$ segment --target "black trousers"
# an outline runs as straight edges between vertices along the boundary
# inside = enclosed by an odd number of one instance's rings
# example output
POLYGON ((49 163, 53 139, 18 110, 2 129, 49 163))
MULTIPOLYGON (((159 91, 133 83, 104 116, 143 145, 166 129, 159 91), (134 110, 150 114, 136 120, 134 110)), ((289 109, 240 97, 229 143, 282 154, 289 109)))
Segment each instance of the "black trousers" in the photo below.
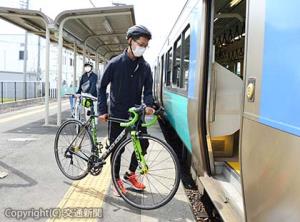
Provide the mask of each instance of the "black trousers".
MULTIPOLYGON (((121 128, 120 123, 113 122, 109 122, 108 127, 108 131, 110 144, 112 144, 114 141, 124 129, 124 127, 122 127, 121 128)), ((135 154, 133 150, 132 156, 131 154, 131 159, 130 163, 129 168, 130 171, 135 172, 137 168, 138 164, 138 162, 135 154)), ((119 179, 120 178, 119 171, 120 173, 121 155, 118 155, 118 156, 115 163, 115 174, 117 179, 119 179)), ((149 144, 148 140, 144 139, 141 139, 140 141, 143 155, 144 155, 147 153, 146 151, 149 145, 149 144)), ((143 133, 147 133, 147 128, 141 127, 139 127, 140 131, 143 133)), ((115 150, 114 150, 111 155, 111 161, 112 163, 112 158, 115 152, 115 150)), ((123 147, 120 154, 121 154, 125 151, 125 147, 123 147)), ((117 145, 118 145, 124 141, 119 141, 117 145)))

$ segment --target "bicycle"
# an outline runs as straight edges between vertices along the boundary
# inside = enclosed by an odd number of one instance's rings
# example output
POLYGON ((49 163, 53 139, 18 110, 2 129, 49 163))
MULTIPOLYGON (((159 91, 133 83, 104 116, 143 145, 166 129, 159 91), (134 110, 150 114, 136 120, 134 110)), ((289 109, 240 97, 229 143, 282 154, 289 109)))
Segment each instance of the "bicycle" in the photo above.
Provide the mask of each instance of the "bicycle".
POLYGON ((180 167, 178 159, 172 148, 166 143, 160 139, 152 136, 148 134, 144 134, 139 130, 140 126, 145 127, 149 127, 155 124, 162 109, 157 110, 150 121, 145 122, 145 105, 140 105, 142 106, 129 108, 129 112, 132 117, 126 120, 112 117, 108 117, 108 121, 118 122, 124 129, 111 145, 110 144, 104 152, 102 151, 104 147, 102 143, 97 141, 95 130, 94 121, 98 116, 93 113, 93 108, 91 111, 89 120, 84 123, 77 120, 68 120, 61 125, 56 135, 54 147, 56 161, 62 173, 71 180, 80 180, 90 173, 95 176, 99 175, 106 160, 114 150, 111 166, 111 171, 113 183, 120 196, 129 204, 137 208, 148 210, 158 208, 168 203, 174 196, 178 189, 180 180, 180 167), (146 188, 139 191, 134 189, 128 188, 126 193, 122 193, 118 185, 115 171, 117 158, 121 158, 120 169, 120 175, 124 175, 128 169, 130 164, 129 158, 134 158, 134 155, 138 163, 137 171, 139 180, 145 184, 146 188), (147 141, 149 145, 146 153, 143 153, 141 143, 147 141), (78 133, 73 130, 77 126, 81 129, 78 133), (66 163, 70 164, 65 168, 66 163), (62 159, 58 156, 62 154, 62 159), (75 174, 73 170, 78 170, 75 174))
POLYGON ((81 95, 77 96, 79 95, 71 93, 66 93, 65 96, 69 96, 69 100, 74 100, 75 98, 75 102, 71 101, 73 102, 70 101, 71 113, 72 118, 76 119, 77 120, 81 120, 81 108, 82 110, 81 103, 81 95))
POLYGON ((91 102, 89 101, 95 102, 93 101, 97 101, 97 98, 88 93, 75 94, 71 93, 66 93, 65 96, 73 97, 68 99, 75 99, 75 106, 74 104, 72 108, 72 103, 74 102, 70 102, 72 117, 73 118, 79 120, 86 120, 88 119, 86 114, 90 108, 91 106, 91 102), (82 108, 83 108, 85 115, 85 119, 80 115, 82 115, 81 110, 82 112, 82 108))

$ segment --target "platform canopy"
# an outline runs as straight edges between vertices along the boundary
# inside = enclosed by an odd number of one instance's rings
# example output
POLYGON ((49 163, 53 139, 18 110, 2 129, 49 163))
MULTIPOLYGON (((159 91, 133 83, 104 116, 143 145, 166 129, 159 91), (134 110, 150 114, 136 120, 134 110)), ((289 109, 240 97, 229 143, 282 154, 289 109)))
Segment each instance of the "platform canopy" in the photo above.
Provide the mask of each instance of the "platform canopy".
POLYGON ((68 35, 70 37, 75 39, 86 46, 93 54, 98 53, 103 59, 110 59, 111 57, 120 53, 127 47, 126 32, 129 27, 135 24, 135 20, 133 6, 116 6, 112 7, 94 8, 86 9, 72 10, 64 11, 57 16, 54 22, 59 27, 63 22, 64 35, 68 35))
POLYGON ((114 7, 91 8, 85 9, 71 10, 63 11, 53 20, 46 15, 41 11, 20 9, 4 7, 0 7, 0 18, 25 30, 31 33, 33 33, 42 37, 46 37, 46 28, 49 27, 50 31, 50 39, 53 43, 58 41, 58 28, 61 23, 64 22, 63 45, 66 48, 73 49, 73 43, 76 43, 78 53, 83 55, 84 48, 94 56, 98 54, 105 60, 119 53, 125 49, 127 45, 126 36, 126 32, 129 27, 135 24, 135 19, 133 6, 112 6, 114 7))
MULTIPOLYGON (((62 78, 62 48, 74 49, 74 63, 77 54, 82 54, 85 62, 87 57, 95 61, 95 70, 99 75, 99 62, 104 62, 108 60, 112 57, 122 52, 127 46, 126 33, 129 27, 133 26, 135 22, 134 10, 132 5, 118 6, 70 10, 64 11, 57 15, 55 19, 53 20, 40 11, 4 7, 0 7, 0 18, 19 27, 24 29, 29 32, 46 38, 46 69, 45 80, 46 84, 45 107, 45 124, 48 125, 49 109, 49 49, 50 41, 58 43, 58 53, 57 94, 60 95, 62 78)), ((61 121, 61 97, 59 96, 57 98, 58 105, 57 118, 57 124, 60 125, 61 121)), ((76 82, 76 64, 74 64, 74 69, 73 82, 76 82)))
POLYGON ((54 22, 53 20, 40 11, 32 10, 20 9, 4 7, 0 7, 0 18, 6 21, 26 30, 32 33, 34 33, 43 37, 45 37, 45 33, 47 24, 50 24, 54 22))

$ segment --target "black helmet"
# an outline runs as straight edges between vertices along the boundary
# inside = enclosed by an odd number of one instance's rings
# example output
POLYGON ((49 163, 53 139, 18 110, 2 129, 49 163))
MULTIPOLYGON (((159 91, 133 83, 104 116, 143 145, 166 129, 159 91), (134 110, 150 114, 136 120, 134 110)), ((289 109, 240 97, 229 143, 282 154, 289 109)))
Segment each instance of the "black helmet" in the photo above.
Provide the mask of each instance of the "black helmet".
POLYGON ((84 67, 87 66, 89 66, 93 68, 93 63, 89 61, 88 61, 84 63, 84 67))
POLYGON ((140 25, 135 25, 133 26, 128 29, 126 38, 128 39, 132 37, 132 38, 136 38, 143 37, 148 38, 150 40, 152 36, 150 31, 144 26, 140 25))

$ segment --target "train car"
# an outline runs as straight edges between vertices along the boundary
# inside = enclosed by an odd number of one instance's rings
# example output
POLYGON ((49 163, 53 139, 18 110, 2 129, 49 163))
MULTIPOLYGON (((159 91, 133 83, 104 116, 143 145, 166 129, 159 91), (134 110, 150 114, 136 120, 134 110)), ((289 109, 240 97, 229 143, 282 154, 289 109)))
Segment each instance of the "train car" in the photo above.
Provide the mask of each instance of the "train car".
POLYGON ((300 1, 296 0, 188 0, 185 5, 158 55, 154 70, 154 93, 158 104, 164 107, 166 111, 163 123, 168 141, 175 141, 174 134, 177 139, 176 143, 180 149, 178 153, 181 159, 190 165, 190 171, 200 190, 209 196, 224 221, 248 221, 253 222, 300 221, 300 179, 297 175, 300 169, 299 159, 300 153, 300 107, 299 103, 300 93, 300 71, 297 54, 300 50, 300 23, 297 17, 300 1))

